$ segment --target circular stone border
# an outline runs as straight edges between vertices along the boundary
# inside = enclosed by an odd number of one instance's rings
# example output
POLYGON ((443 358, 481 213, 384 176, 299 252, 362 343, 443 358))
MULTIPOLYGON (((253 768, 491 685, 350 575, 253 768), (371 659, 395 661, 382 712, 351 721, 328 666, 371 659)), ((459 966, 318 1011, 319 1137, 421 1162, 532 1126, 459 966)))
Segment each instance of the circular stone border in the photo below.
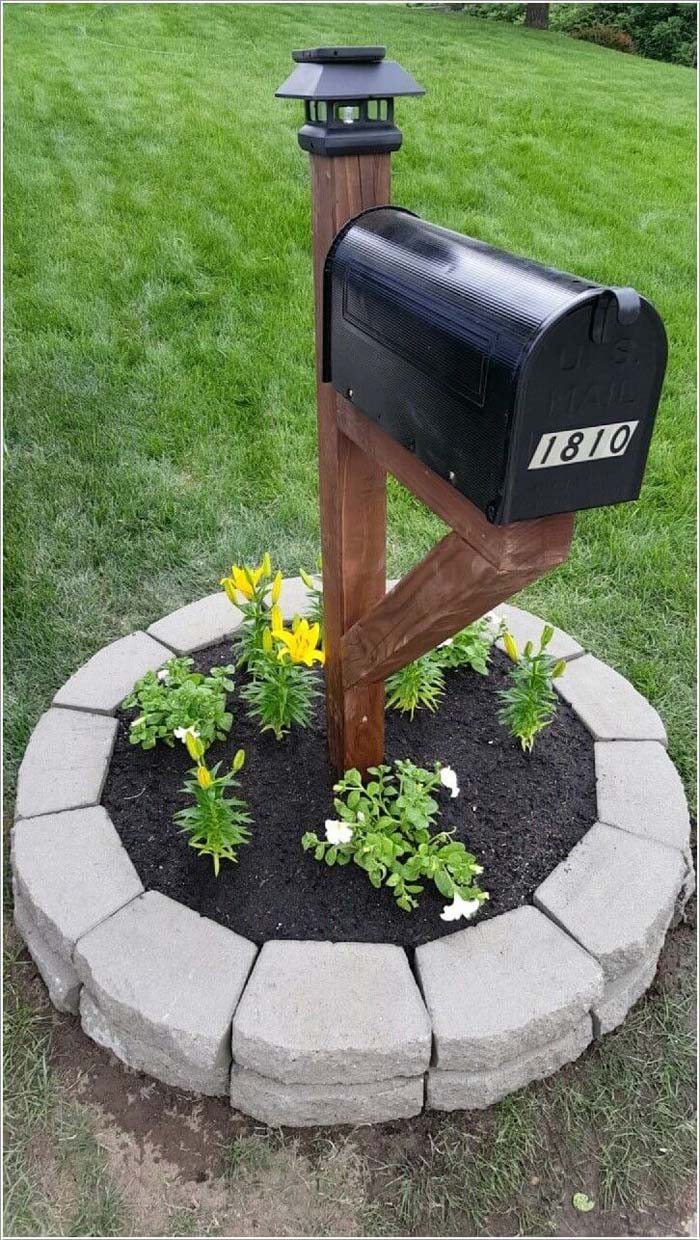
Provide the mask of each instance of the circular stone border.
MULTIPOLYGON (((58 1009, 80 1015, 84 1032, 131 1067, 175 1087, 229 1097, 234 1108, 272 1125, 367 1123, 410 1117, 424 1109, 482 1108, 578 1057, 590 1042, 616 1027, 653 979, 666 932, 680 914, 694 887, 688 810, 681 780, 666 752, 666 733, 657 712, 628 681, 557 628, 548 649, 569 666, 555 686, 594 738, 598 820, 534 893, 534 902, 409 951, 395 945, 282 940, 257 945, 158 892, 146 892, 100 800, 117 731, 116 711, 139 677, 172 657, 200 650, 233 634, 243 615, 217 592, 101 649, 62 686, 30 738, 20 769, 11 855, 15 923, 58 1009)), ((498 609, 519 644, 540 636, 542 619, 505 603, 498 609)), ((309 594, 300 578, 286 578, 280 602, 285 619, 306 610, 309 594)))

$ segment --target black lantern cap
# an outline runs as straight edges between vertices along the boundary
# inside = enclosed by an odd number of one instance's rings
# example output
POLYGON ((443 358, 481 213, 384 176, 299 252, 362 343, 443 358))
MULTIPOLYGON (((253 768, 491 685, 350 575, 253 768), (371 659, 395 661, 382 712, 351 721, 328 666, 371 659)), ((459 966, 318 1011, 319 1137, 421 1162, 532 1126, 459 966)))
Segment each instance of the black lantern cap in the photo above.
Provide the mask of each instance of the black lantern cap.
POLYGON ((276 97, 304 99, 306 122, 298 134, 301 149, 327 156, 356 153, 390 152, 399 149, 402 139, 401 131, 393 124, 394 98, 398 96, 421 95, 426 92, 397 62, 384 60, 385 47, 323 47, 292 52, 297 67, 276 92, 276 97))

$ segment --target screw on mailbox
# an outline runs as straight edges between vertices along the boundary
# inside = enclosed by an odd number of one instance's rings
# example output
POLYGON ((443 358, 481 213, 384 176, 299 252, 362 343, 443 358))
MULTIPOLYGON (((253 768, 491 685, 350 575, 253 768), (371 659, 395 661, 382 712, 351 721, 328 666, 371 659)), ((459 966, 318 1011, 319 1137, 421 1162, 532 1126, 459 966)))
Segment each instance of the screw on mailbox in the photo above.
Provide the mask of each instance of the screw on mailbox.
POLYGON ((390 206, 390 156, 403 142, 394 120, 394 98, 424 94, 422 87, 380 47, 328 47, 292 52, 296 67, 276 95, 304 101, 305 121, 297 140, 310 154, 316 315, 317 404, 329 750, 338 771, 378 764, 384 757, 384 679, 567 559, 577 511, 638 498, 666 366, 666 335, 654 306, 628 286, 609 286, 558 271, 425 221, 406 209, 390 206), (443 520, 452 531, 386 595, 386 473, 394 476, 443 520))

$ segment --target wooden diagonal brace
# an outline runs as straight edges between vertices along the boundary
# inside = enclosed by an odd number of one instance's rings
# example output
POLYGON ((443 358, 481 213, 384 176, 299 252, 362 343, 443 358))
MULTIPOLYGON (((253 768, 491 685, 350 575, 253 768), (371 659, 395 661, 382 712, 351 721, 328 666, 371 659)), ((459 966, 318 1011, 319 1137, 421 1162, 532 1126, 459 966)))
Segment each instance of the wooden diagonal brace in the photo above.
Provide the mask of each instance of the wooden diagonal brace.
POLYGON ((542 536, 533 548, 532 531, 523 532, 520 558, 515 545, 510 548, 506 563, 496 566, 454 531, 448 535, 377 604, 345 633, 341 647, 343 685, 349 688, 378 682, 431 649, 563 561, 567 557, 575 521, 572 513, 538 521, 542 536))

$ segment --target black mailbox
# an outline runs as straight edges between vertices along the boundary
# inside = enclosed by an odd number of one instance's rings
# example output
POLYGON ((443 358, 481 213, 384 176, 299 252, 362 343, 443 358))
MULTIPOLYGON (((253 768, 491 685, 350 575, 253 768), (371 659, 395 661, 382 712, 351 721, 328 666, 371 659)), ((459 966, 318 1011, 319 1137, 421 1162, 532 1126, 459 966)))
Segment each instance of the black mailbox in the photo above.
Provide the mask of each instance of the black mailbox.
POLYGON ((400 208, 384 207, 364 212, 341 230, 328 253, 324 277, 324 378, 366 415, 479 507, 496 524, 629 501, 639 494, 666 364, 666 337, 662 322, 652 305, 630 288, 606 287, 538 264, 429 223, 400 208))

